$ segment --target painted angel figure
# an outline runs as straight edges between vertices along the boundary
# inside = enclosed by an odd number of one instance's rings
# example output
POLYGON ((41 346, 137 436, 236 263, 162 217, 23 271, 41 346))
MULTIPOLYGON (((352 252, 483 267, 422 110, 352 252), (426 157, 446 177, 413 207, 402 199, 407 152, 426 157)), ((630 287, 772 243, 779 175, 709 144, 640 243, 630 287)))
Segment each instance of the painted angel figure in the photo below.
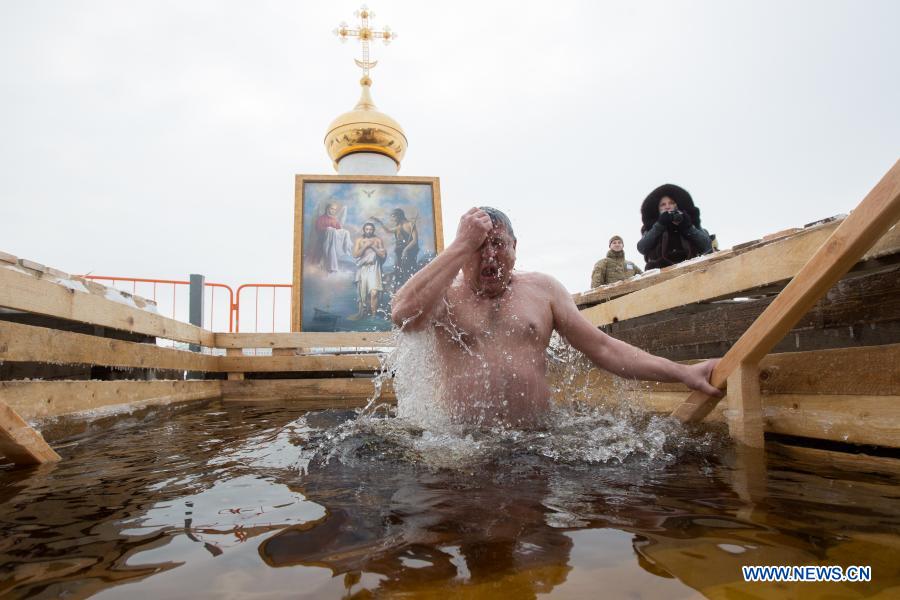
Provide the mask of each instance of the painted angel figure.
POLYGON ((353 261, 352 253, 353 247, 349 231, 342 227, 342 222, 346 217, 347 209, 345 205, 342 209, 336 202, 331 201, 326 204, 325 209, 315 221, 316 243, 313 250, 312 261, 316 264, 320 264, 326 272, 331 273, 337 272, 341 261, 353 261))

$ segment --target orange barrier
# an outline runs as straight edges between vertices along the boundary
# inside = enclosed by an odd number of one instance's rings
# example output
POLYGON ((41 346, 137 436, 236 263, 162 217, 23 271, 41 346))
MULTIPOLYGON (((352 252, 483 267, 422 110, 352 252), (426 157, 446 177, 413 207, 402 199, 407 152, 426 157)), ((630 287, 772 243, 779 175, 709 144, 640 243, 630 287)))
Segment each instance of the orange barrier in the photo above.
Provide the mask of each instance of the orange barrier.
MULTIPOLYGON (((190 286, 190 281, 158 279, 88 275, 82 275, 87 279, 112 282, 112 287, 119 289, 116 285, 117 282, 131 283, 131 293, 138 296, 138 284, 152 285, 152 290, 150 294, 145 293, 143 289, 140 295, 158 302, 158 286, 172 286, 172 298, 171 317, 177 320, 178 297, 177 293, 179 286, 190 286)), ((209 324, 207 329, 214 330, 215 306, 216 289, 224 289, 227 293, 227 305, 228 325, 227 332, 234 332, 234 320, 237 308, 234 301, 235 295, 231 287, 221 283, 206 282, 205 287, 210 289, 210 300, 204 316, 204 327, 208 316, 209 324)), ((182 317, 182 321, 189 320, 182 317)))
MULTIPOLYGON (((254 332, 259 332, 259 319, 260 289, 271 289, 271 295, 272 304, 271 313, 271 331, 276 332, 276 316, 277 312, 276 308, 277 292, 280 289, 286 289, 290 291, 293 285, 287 284, 249 283, 251 284, 243 284, 238 287, 236 293, 236 302, 234 308, 234 332, 240 332, 241 297, 241 293, 246 287, 255 289, 254 332)), ((287 296, 287 301, 282 304, 287 307, 287 327, 282 331, 290 331, 290 309, 291 305, 290 292, 287 296)))

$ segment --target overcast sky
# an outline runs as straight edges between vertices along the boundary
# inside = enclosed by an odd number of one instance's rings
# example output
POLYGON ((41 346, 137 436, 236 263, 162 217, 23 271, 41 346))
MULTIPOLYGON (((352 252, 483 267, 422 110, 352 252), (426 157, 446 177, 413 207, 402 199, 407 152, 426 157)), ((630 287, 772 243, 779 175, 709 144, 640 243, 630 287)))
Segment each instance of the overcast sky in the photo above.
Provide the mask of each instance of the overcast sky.
MULTIPOLYGON (((721 248, 851 210, 900 156, 900 1, 856 1, 466 2, 376 1, 371 2, 376 25, 388 24, 401 35, 392 46, 374 45, 373 96, 377 105, 403 125, 410 144, 400 175, 440 176, 446 241, 453 239, 459 215, 471 205, 489 204, 509 212, 519 239, 519 268, 553 273, 573 292, 587 289, 593 263, 605 254, 611 234, 624 236, 627 256, 638 262, 639 204, 652 188, 669 181, 689 189, 702 212, 703 224, 720 238, 721 248)), ((360 2, 253 1, 1 0, 0 19, 0 250, 73 272, 175 279, 197 271, 226 284, 291 281, 294 174, 334 173, 322 143, 329 121, 355 104, 359 93, 358 43, 340 44, 331 32, 342 19, 351 22, 360 2)))

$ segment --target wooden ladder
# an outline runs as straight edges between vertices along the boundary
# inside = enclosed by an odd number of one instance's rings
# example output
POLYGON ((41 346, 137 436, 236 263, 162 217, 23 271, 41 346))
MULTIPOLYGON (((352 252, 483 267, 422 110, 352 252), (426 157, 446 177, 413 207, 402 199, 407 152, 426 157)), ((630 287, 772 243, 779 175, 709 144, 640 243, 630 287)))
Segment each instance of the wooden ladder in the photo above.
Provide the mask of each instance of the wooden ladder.
MULTIPOLYGON (((710 384, 722 390, 727 386, 730 407, 729 428, 735 440, 752 447, 762 447, 764 443, 762 411, 759 389, 759 362, 842 276, 859 260, 870 247, 900 220, 900 161, 897 162, 832 234, 789 283, 728 351, 712 372, 710 384)), ((684 422, 700 422, 714 409, 720 399, 695 390, 672 414, 684 422)))

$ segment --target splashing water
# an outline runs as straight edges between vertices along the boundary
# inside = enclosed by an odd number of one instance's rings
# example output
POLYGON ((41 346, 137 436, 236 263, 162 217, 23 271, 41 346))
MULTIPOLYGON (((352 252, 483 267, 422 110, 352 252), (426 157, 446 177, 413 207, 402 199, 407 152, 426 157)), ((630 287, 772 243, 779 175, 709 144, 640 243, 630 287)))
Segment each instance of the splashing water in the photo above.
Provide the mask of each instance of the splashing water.
POLYGON ((524 455, 569 465, 636 462, 646 466, 667 464, 690 452, 707 452, 726 444, 725 438, 713 432, 693 432, 671 417, 645 412, 627 402, 628 388, 624 381, 610 402, 590 403, 580 400, 589 384, 591 363, 555 334, 546 355, 556 383, 552 391, 560 400, 554 404, 538 429, 523 429, 485 419, 459 423, 441 401, 441 380, 433 330, 411 333, 398 333, 394 349, 384 357, 376 382, 376 394, 356 416, 325 431, 299 426, 319 439, 308 439, 307 447, 316 448, 315 458, 326 462, 335 459, 347 464, 375 460, 396 460, 418 464, 433 469, 468 470, 480 464, 510 463, 524 455), (396 408, 379 401, 383 382, 392 378, 397 400, 396 408))

